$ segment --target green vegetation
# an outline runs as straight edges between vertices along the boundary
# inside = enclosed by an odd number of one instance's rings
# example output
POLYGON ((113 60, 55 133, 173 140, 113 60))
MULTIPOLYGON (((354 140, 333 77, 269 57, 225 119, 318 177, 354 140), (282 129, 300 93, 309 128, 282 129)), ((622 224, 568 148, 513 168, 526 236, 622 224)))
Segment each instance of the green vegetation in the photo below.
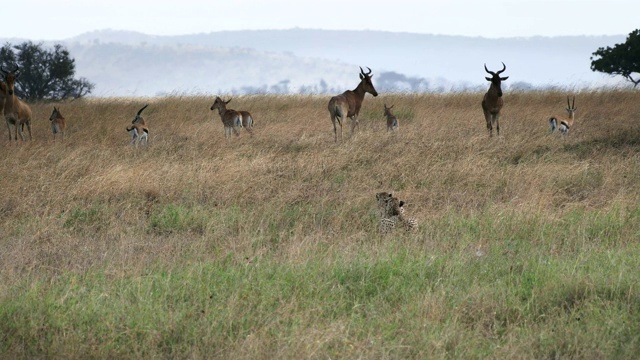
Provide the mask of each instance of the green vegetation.
MULTIPOLYGON (((361 118, 357 136, 335 145, 324 97, 237 97, 233 102, 253 112, 259 125, 254 135, 225 140, 219 119, 209 113, 210 98, 151 98, 148 117, 152 135, 149 147, 129 147, 125 128, 140 101, 120 99, 67 103, 68 137, 54 145, 46 123, 34 121, 35 142, 12 145, 12 153, 0 160, 0 187, 6 190, 0 204, 0 358, 398 358, 635 358, 640 351, 640 279, 636 271, 640 258, 640 149, 636 115, 640 112, 639 94, 632 92, 595 92, 576 95, 583 106, 569 137, 549 135, 545 116, 562 110, 565 94, 539 92, 507 95, 500 137, 488 138, 479 102, 480 94, 368 97, 363 105, 379 118, 361 118), (407 202, 407 212, 419 221, 418 232, 378 234, 374 193, 388 190, 407 202), (396 134, 387 134, 381 108, 385 101, 413 117, 396 134), (175 113, 188 114, 177 123, 175 113)), ((35 119, 47 118, 50 108, 34 103, 35 119)))

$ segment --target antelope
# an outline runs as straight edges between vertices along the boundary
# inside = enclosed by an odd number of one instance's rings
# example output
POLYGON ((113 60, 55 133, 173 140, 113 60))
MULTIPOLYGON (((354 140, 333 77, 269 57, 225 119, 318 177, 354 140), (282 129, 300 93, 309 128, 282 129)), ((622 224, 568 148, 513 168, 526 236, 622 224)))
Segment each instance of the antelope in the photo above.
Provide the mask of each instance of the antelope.
POLYGON ((49 119, 50 121, 54 138, 54 142, 56 142, 56 138, 58 133, 60 133, 62 137, 62 141, 64 141, 64 134, 66 126, 66 119, 62 115, 59 110, 55 105, 53 111, 49 119))
POLYGON ((502 97, 503 93, 501 87, 501 82, 507 80, 509 76, 500 78, 500 74, 506 70, 506 66, 503 62, 503 69, 499 71, 495 72, 488 70, 485 63, 484 67, 486 72, 492 75, 492 77, 485 77, 486 80, 492 82, 482 101, 482 106, 490 138, 492 135, 493 124, 495 121, 497 134, 499 137, 499 118, 501 109, 503 106, 503 99, 502 97))
MULTIPOLYGON (((239 110, 241 111, 237 111, 241 116, 242 127, 245 128, 250 135, 253 136, 253 131, 252 131, 254 123, 254 121, 252 115, 247 111, 239 110)), ((231 100, 230 98, 229 101, 225 102, 225 105, 229 103, 231 100)), ((212 111, 213 109, 213 105, 211 109, 212 111)))
POLYGON ((144 119, 141 115, 142 111, 148 107, 148 103, 139 110, 134 118, 131 123, 132 125, 126 128, 127 132, 129 132, 131 136, 131 140, 130 144, 135 145, 142 143, 147 146, 148 140, 149 130, 146 124, 144 119))
MULTIPOLYGON (((238 128, 243 127, 243 116, 240 112, 231 109, 227 109, 226 106, 232 99, 225 101, 217 96, 213 104, 209 110, 213 110, 217 109, 221 119, 224 126, 225 138, 230 137, 232 132, 237 136, 239 136, 239 132, 238 128)), ((251 124, 253 121, 251 117, 251 124)))
POLYGON ((392 109, 394 105, 389 106, 388 108, 386 104, 384 104, 384 116, 386 117, 387 121, 387 131, 393 131, 398 130, 399 126, 398 120, 396 116, 392 113, 391 109, 392 109))
POLYGON ((23 133, 24 125, 26 125, 29 132, 30 140, 33 140, 31 126, 32 111, 28 105, 16 97, 14 92, 15 88, 15 80, 17 77, 17 72, 20 67, 16 65, 16 68, 12 71, 5 70, 4 67, 0 67, 0 71, 4 74, 5 78, 6 86, 4 108, 5 119, 9 130, 9 139, 11 142, 11 125, 15 126, 14 140, 17 141, 18 132, 24 142, 26 140, 23 133))
POLYGON ((567 106, 566 111, 568 112, 568 116, 561 115, 557 116, 553 116, 549 118, 549 123, 552 133, 557 129, 561 132, 562 135, 568 135, 571 126, 573 126, 574 121, 575 117, 575 113, 577 109, 575 106, 575 95, 571 104, 569 102, 569 96, 567 96, 567 106))
POLYGON ((345 117, 349 117, 351 121, 351 135, 353 135, 355 128, 358 124, 357 118, 363 102, 365 94, 370 92, 375 98, 378 94, 371 81, 371 69, 367 67, 369 73, 365 73, 361 67, 359 76, 361 80, 357 87, 353 90, 348 90, 339 95, 332 97, 328 104, 328 110, 330 114, 330 118, 333 124, 335 140, 337 143, 337 130, 336 123, 340 125, 340 137, 342 142, 342 123, 345 117))

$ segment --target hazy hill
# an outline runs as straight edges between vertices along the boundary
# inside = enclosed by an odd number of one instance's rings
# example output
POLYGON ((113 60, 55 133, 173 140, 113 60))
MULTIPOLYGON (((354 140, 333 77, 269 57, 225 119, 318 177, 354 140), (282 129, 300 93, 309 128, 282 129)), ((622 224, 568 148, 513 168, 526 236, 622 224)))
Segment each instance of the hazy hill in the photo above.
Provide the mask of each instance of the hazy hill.
POLYGON ((526 88, 550 86, 576 88, 618 83, 620 79, 592 72, 589 67, 591 54, 599 47, 612 45, 624 41, 625 36, 584 36, 487 39, 488 38, 368 31, 291 30, 231 31, 175 36, 157 36, 125 31, 103 30, 86 33, 63 41, 76 57, 79 74, 97 83, 95 95, 152 95, 175 92, 181 93, 246 92, 302 92, 331 93, 354 87, 357 82, 358 66, 370 66, 376 75, 373 80, 386 90, 441 91, 485 88, 483 63, 496 70, 502 61, 507 64, 508 87, 526 88))

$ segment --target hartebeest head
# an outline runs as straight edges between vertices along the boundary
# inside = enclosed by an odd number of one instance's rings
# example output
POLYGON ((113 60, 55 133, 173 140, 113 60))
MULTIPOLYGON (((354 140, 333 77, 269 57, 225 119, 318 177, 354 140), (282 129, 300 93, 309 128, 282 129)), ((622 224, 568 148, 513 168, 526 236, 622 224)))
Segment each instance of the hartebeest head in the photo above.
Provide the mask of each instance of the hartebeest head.
POLYGON ((508 79, 508 75, 507 77, 500 77, 500 74, 506 70, 506 66, 502 61, 503 67, 503 69, 496 72, 490 71, 487 67, 485 63, 484 67, 486 72, 492 75, 492 77, 485 77, 487 81, 491 81, 491 86, 495 88, 497 92, 498 97, 501 97, 502 95, 501 85, 501 81, 504 81, 508 79))
POLYGON ((369 93, 376 97, 378 96, 378 94, 372 83, 371 78, 373 77, 372 72, 372 70, 368 67, 367 66, 368 72, 369 73, 365 73, 362 68, 361 66, 360 68, 361 72, 359 75, 361 81, 360 85, 364 91, 369 93))
POLYGON ((14 70, 13 71, 9 71, 4 68, 4 66, 0 66, 0 70, 3 74, 4 75, 7 88, 7 96, 11 96, 15 93, 14 92, 15 81, 18 76, 19 67, 20 66, 16 65, 14 70))

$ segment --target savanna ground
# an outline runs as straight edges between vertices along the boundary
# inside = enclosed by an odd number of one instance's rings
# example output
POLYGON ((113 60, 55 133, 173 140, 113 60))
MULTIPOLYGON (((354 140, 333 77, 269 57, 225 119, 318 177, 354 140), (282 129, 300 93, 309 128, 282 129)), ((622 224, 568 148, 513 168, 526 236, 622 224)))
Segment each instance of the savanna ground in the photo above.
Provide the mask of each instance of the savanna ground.
POLYGON ((547 116, 565 113, 565 92, 505 93, 501 137, 488 138, 480 106, 481 94, 366 96, 357 135, 335 145, 327 108, 328 96, 255 96, 234 98, 229 107, 251 111, 256 119, 255 135, 224 140, 220 117, 209 109, 213 97, 84 100, 59 105, 69 124, 65 141, 54 144, 49 125, 50 104, 33 104, 35 141, 9 145, 5 126, 1 135, 0 190, 0 358, 442 358, 632 358, 640 352, 640 93, 628 91, 579 92, 576 97, 577 120, 567 139, 548 132, 547 116), (374 193, 388 190, 407 201, 407 212, 421 222, 417 233, 378 234, 374 193), (152 132, 148 148, 129 146, 125 128, 145 101, 151 104, 143 113, 152 132), (386 134, 382 103, 392 104, 401 124, 398 134, 386 134))

